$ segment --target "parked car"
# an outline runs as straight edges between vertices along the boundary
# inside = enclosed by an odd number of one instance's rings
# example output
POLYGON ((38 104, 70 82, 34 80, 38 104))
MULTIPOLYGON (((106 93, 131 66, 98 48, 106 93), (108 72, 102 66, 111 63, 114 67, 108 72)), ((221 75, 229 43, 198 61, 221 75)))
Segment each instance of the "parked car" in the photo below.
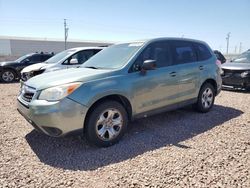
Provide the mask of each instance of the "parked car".
POLYGON ((223 54, 219 51, 218 50, 214 50, 214 52, 217 58, 221 63, 222 64, 226 63, 227 60, 226 59, 223 54))
POLYGON ((56 70, 72 68, 77 68, 91 57, 103 49, 105 47, 77 47, 79 48, 74 48, 63 51, 57 54, 44 62, 37 64, 29 66, 23 69, 21 73, 21 77, 22 81, 26 81, 30 78, 37 75, 47 72, 56 71, 56 70))
POLYGON ((40 52, 42 53, 34 53, 28 54, 17 59, 18 60, 5 62, 0 62, 0 80, 4 82, 9 83, 14 81, 20 79, 21 75, 21 73, 20 73, 22 69, 28 66, 39 63, 45 61, 50 58, 54 55, 53 53, 49 54, 50 53, 46 53, 40 52))
POLYGON ((223 86, 224 88, 235 89, 245 89, 249 90, 250 88, 250 50, 248 50, 232 60, 233 61, 223 64, 222 67, 223 72, 222 74, 223 86))
POLYGON ((188 105, 193 105, 200 112, 206 113, 213 107, 215 96, 220 92, 222 83, 219 68, 216 63, 217 60, 213 52, 207 44, 201 41, 188 39, 170 38, 161 38, 145 41, 134 42, 114 45, 105 49, 90 59, 78 69, 64 70, 58 71, 56 75, 52 73, 37 76, 29 80, 22 86, 20 94, 18 97, 18 111, 32 124, 34 128, 48 135, 56 137, 62 136, 77 131, 84 132, 88 140, 98 146, 109 146, 119 141, 125 132, 127 128, 128 121, 188 105))

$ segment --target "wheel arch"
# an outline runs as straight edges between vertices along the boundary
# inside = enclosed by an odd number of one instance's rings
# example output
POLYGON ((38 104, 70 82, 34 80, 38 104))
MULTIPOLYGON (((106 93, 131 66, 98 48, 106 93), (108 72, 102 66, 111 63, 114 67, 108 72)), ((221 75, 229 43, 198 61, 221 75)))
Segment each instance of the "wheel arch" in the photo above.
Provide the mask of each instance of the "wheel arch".
POLYGON ((124 96, 119 94, 109 94, 111 95, 104 96, 95 101, 90 107, 87 112, 85 117, 86 117, 84 121, 84 130, 85 132, 86 123, 88 120, 88 118, 90 114, 96 106, 105 101, 107 101, 109 100, 118 102, 123 106, 126 111, 128 115, 128 119, 131 120, 132 118, 132 106, 130 102, 127 98, 127 97, 124 96))
POLYGON ((218 93, 217 88, 217 83, 214 79, 210 78, 206 80, 202 83, 202 84, 200 88, 201 89, 203 85, 206 85, 204 84, 209 83, 214 87, 216 95, 218 94, 217 91, 218 93))

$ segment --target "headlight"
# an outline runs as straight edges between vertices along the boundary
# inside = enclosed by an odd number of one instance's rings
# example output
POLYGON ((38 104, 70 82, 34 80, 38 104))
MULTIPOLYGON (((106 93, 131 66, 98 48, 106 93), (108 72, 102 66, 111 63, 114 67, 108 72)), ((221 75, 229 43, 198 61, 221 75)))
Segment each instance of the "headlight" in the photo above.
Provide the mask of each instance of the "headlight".
POLYGON ((242 73, 241 74, 242 79, 243 78, 248 77, 250 77, 250 71, 246 71, 242 73))
POLYGON ((77 82, 76 83, 72 83, 58 86, 49 88, 41 91, 41 92, 38 98, 39 100, 56 101, 60 100, 65 97, 72 93, 75 90, 83 83, 77 82))

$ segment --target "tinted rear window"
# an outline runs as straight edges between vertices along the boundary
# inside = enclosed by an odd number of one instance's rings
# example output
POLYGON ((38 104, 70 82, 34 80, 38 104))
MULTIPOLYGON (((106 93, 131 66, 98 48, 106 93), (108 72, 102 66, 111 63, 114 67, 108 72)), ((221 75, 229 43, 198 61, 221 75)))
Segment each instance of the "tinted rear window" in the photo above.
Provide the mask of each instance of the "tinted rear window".
POLYGON ((42 61, 46 61, 48 59, 52 57, 52 55, 48 54, 46 54, 42 56, 42 61))
POLYGON ((196 51, 197 49, 198 59, 200 61, 206 60, 210 58, 211 58, 212 55, 211 54, 207 47, 205 45, 197 43, 195 43, 196 51))
POLYGON ((181 41, 174 41, 173 44, 173 52, 175 63, 176 64, 181 64, 193 62, 197 61, 196 53, 193 46, 191 42, 181 41))
POLYGON ((37 54, 35 55, 34 55, 29 58, 31 62, 41 62, 42 60, 41 59, 41 55, 37 54))

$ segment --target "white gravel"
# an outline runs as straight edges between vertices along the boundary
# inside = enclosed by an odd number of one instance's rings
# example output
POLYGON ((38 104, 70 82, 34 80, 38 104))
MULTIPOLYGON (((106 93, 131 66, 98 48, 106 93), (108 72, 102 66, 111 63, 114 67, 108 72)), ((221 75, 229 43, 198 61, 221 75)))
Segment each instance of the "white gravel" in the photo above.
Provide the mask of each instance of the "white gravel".
POLYGON ((16 98, 19 88, 19 84, 0 84, 0 187, 118 187, 236 187, 250 187, 250 93, 224 91, 216 98, 216 104, 211 112, 204 114, 194 112, 191 108, 187 108, 150 117, 146 119, 138 120, 130 124, 130 129, 120 143, 108 148, 96 148, 88 145, 85 140, 81 141, 81 137, 53 138, 37 133, 16 110, 16 98))

